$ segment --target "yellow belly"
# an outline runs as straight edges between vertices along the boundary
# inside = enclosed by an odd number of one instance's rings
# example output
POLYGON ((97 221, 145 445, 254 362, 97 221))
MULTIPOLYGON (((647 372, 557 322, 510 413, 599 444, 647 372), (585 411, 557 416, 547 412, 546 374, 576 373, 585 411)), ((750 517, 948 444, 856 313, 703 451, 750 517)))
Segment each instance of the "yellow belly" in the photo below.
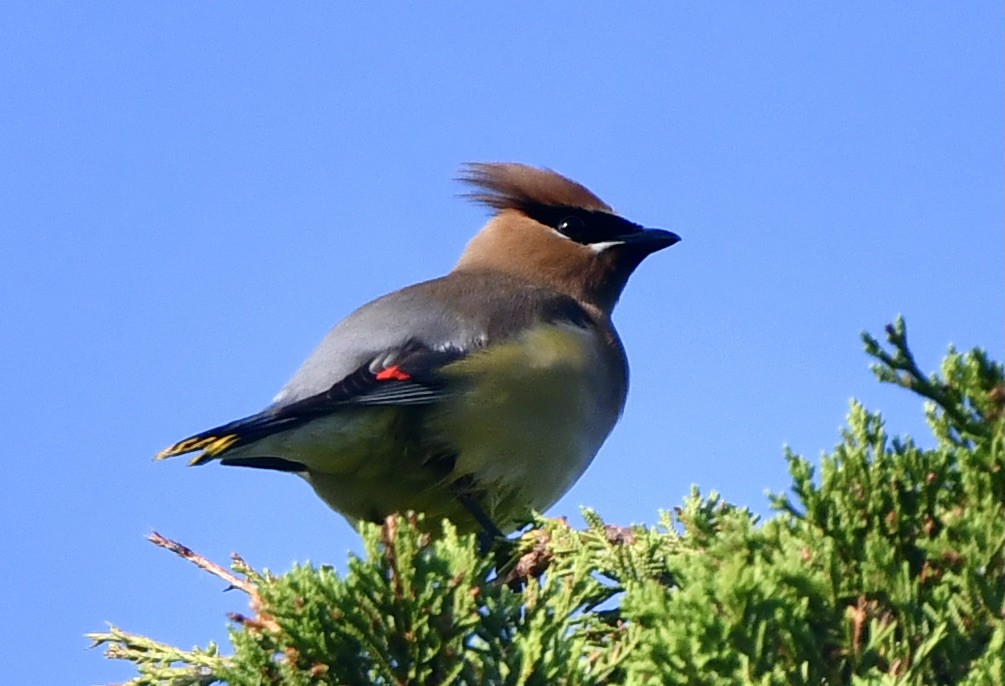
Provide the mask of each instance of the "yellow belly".
POLYGON ((620 371, 607 364, 599 344, 584 330, 567 324, 542 327, 511 343, 498 344, 469 355, 442 369, 452 390, 447 400, 427 407, 357 407, 319 419, 298 430, 276 437, 272 452, 307 465, 305 477, 328 504, 351 519, 377 519, 389 513, 409 510, 424 511, 432 522, 448 516, 463 529, 476 529, 474 521, 456 499, 453 482, 468 476, 474 480, 482 509, 505 532, 530 509, 543 510, 555 502, 585 470, 618 418, 625 395, 620 371), (446 473, 434 458, 449 454, 454 469, 446 473))
POLYGON ((619 417, 623 400, 623 389, 611 387, 614 371, 606 368, 601 349, 592 336, 576 326, 556 325, 537 329, 517 341, 474 354, 448 367, 444 372, 459 380, 474 379, 464 392, 450 399, 432 415, 427 425, 435 435, 446 436, 458 452, 457 473, 471 475, 487 494, 482 507, 497 522, 522 515, 526 509, 544 510, 564 494, 585 470, 619 417))

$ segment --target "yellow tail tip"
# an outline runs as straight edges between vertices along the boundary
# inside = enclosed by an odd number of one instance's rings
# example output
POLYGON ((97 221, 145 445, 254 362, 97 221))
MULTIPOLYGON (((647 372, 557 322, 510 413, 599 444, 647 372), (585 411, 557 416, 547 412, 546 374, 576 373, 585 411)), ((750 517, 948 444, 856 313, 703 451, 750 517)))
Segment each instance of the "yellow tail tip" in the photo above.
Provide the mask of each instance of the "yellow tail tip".
POLYGON ((222 436, 209 436, 188 438, 161 451, 155 456, 155 460, 160 460, 186 453, 201 450, 202 454, 190 461, 190 465, 200 464, 224 452, 238 441, 238 434, 229 434, 222 436))
POLYGON ((180 454, 176 449, 177 445, 171 446, 161 451, 153 458, 158 461, 180 454))

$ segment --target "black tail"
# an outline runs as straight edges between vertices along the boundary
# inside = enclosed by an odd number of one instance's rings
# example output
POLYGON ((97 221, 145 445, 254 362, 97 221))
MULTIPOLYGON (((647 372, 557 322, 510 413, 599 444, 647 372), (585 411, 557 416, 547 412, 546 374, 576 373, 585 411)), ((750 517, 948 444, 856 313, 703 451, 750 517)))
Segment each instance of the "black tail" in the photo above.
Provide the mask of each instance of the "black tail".
MULTIPOLYGON (((296 417, 280 417, 271 412, 266 411, 200 433, 178 442, 158 453, 155 459, 164 459, 178 455, 198 451, 202 452, 190 461, 189 465, 199 465, 220 457, 235 447, 249 444, 272 434, 291 428, 299 423, 296 417)), ((286 471, 301 471, 302 469, 285 468, 270 465, 266 468, 279 469, 286 471)), ((236 457, 230 464, 237 464, 243 462, 236 457)), ((267 466, 263 464, 245 466, 267 466)), ((290 461, 289 465, 297 464, 290 461)))

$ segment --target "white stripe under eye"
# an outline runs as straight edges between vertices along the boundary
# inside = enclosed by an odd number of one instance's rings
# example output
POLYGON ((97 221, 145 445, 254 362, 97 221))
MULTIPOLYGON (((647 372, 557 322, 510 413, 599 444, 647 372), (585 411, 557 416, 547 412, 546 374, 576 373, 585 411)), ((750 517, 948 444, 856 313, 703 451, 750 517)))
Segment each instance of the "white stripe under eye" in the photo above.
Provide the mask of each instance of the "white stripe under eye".
POLYGON ((587 246, 593 251, 598 254, 609 248, 619 245, 623 245, 624 241, 607 241, 603 242, 591 243, 587 246))

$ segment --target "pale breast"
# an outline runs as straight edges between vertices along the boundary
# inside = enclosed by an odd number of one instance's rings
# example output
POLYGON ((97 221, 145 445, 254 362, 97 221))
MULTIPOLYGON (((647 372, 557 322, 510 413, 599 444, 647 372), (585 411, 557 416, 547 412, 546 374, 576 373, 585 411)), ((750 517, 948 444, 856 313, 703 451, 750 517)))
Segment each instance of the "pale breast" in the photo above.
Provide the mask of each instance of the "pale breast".
POLYGON ((536 327, 514 340, 471 355, 443 370, 459 380, 473 379, 462 392, 432 415, 428 427, 446 440, 458 451, 457 473, 471 474, 490 496, 487 509, 492 510, 492 501, 543 510, 555 502, 582 474, 614 426, 622 410, 626 391, 623 357, 619 346, 613 349, 594 330, 567 322, 536 327))

